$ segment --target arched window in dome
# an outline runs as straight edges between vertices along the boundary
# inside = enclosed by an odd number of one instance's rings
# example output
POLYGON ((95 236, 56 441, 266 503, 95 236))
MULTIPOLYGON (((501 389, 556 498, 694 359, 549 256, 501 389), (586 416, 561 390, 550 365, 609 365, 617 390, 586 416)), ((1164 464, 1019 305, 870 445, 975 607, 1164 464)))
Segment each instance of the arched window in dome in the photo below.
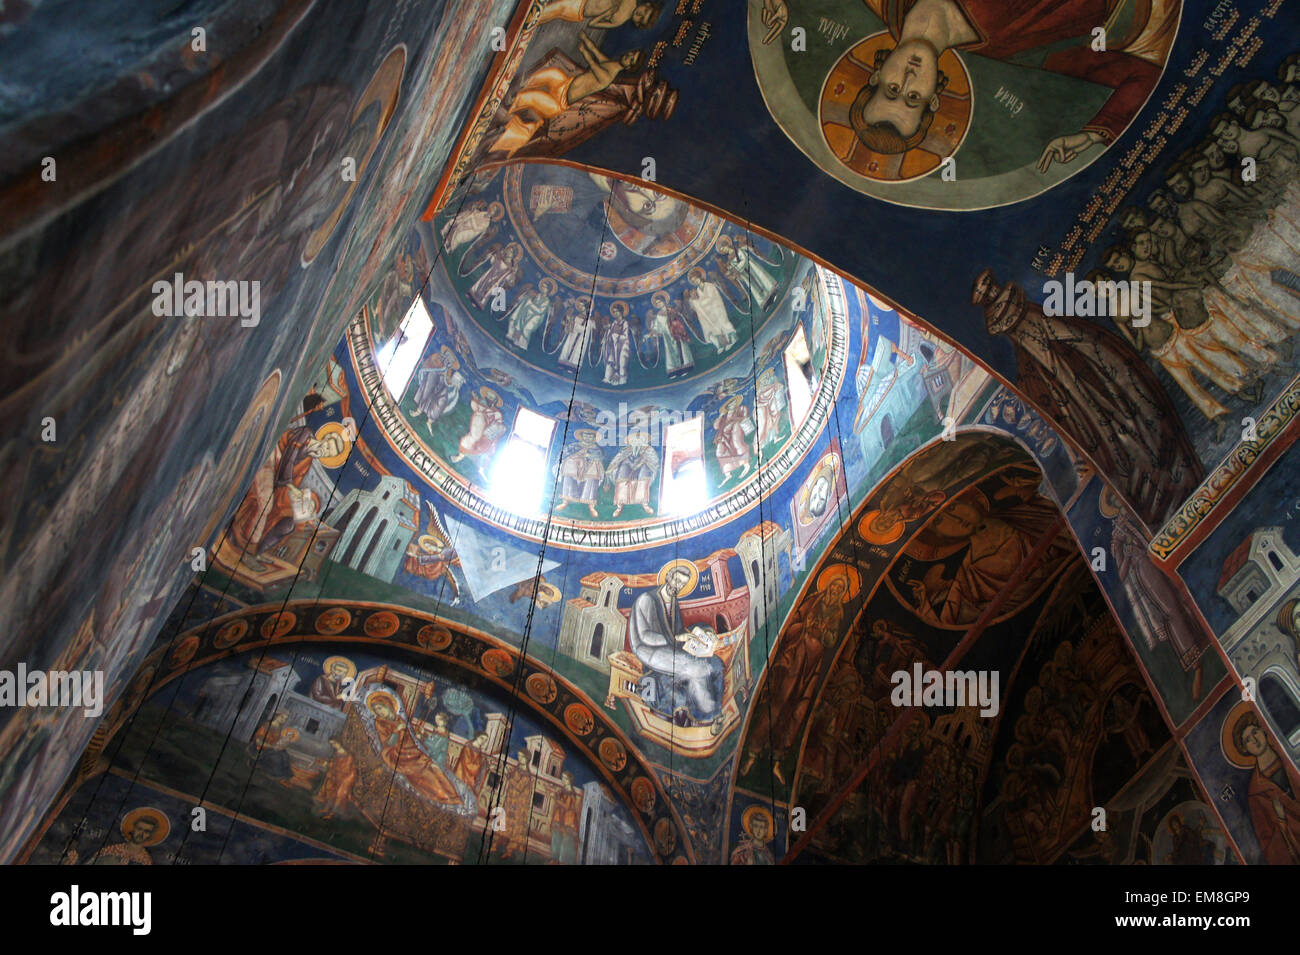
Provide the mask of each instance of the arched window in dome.
POLYGON ((495 463, 492 480, 493 495, 497 502, 517 513, 525 515, 536 514, 540 509, 549 483, 546 478, 548 454, 556 423, 554 419, 521 407, 517 413, 510 437, 495 463))
POLYGON ((401 401, 414 373, 427 342, 433 331, 432 320, 421 296, 417 294, 393 338, 379 349, 376 358, 386 387, 395 401, 401 401))
POLYGON ((703 450, 703 418, 695 417, 665 428, 664 447, 664 462, 661 501, 661 512, 665 514, 687 514, 699 512, 707 502, 707 491, 703 450))
POLYGON ((813 398, 813 364, 806 336, 802 325, 798 324, 784 353, 784 362, 788 383, 791 417, 793 426, 797 429, 804 420, 811 406, 813 398))

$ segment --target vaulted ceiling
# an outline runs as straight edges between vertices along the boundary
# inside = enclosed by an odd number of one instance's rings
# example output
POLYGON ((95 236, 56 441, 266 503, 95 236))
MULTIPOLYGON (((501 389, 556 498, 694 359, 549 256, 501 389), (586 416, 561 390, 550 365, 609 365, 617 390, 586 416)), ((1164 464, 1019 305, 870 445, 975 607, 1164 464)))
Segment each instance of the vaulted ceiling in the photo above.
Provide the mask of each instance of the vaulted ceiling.
POLYGON ((38 3, 1 21, 0 116, 0 196, 19 215, 0 236, 3 408, 19 428, 0 450, 0 485, 19 506, 0 515, 4 670, 101 672, 98 712, 42 701, 14 708, 0 730, 0 836, 5 858, 38 861, 1165 863, 1294 862, 1300 732, 1295 335, 1300 329, 1300 79, 1293 12, 1278 2, 1133 4, 750 0, 743 12, 713 2, 439 2, 418 8, 229 0, 171 14, 96 19, 83 39, 96 52, 75 75, 37 81, 32 63, 70 41, 57 13, 38 3), (201 804, 215 821, 199 834, 182 822, 201 804))

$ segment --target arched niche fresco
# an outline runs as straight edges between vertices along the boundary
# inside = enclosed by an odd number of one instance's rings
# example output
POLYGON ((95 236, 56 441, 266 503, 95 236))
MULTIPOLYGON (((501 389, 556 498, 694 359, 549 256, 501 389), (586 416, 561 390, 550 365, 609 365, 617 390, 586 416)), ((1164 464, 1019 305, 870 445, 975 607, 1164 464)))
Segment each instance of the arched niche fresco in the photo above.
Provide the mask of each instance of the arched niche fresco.
MULTIPOLYGON (((69 852, 88 827, 113 842, 121 810, 113 784, 101 796, 102 780, 129 780, 127 801, 184 796, 214 816, 240 815, 255 831, 266 828, 351 861, 429 862, 610 863, 690 861, 690 846, 657 779, 600 709, 554 672, 483 634, 450 628, 429 618, 371 604, 293 603, 220 618, 152 653, 83 760, 80 784, 34 850, 33 861, 87 861, 85 847, 69 852), (82 826, 65 824, 80 811, 82 826)), ((215 827, 222 839, 200 838, 189 848, 167 844, 188 861, 280 861, 275 854, 258 857, 258 840, 244 846, 235 832, 215 827)), ((163 811, 185 843, 183 822, 163 811)))
MULTIPOLYGON (((0 237, 4 277, 0 308, 9 336, 0 364, 5 415, 15 426, 0 445, 0 489, 23 506, 0 517, 0 549, 7 572, 0 607, 5 668, 78 665, 102 667, 111 694, 119 692, 190 579, 195 538, 225 524, 267 437, 267 425, 290 408, 307 341, 336 343, 344 314, 331 299, 331 281, 362 297, 386 265, 384 239, 413 223, 431 193, 495 53, 486 40, 493 20, 507 20, 513 4, 438 3, 396 12, 359 4, 345 9, 294 0, 268 3, 202 3, 177 11, 113 3, 84 14, 75 29, 80 50, 55 76, 29 67, 67 39, 54 28, 66 10, 31 4, 5 12, 5 89, 3 203, 7 212, 0 237), (174 283, 180 281, 242 283, 244 315, 234 303, 200 317, 160 305, 157 283, 174 283), (339 153, 353 153, 355 176, 340 176, 339 153), (196 27, 205 30, 206 50, 191 45, 196 27), (17 623, 41 616, 40 634, 17 623), (447 44, 464 49, 455 59, 442 55, 447 44)), ((53 796, 95 723, 64 711, 6 711, 3 731, 6 771, 0 775, 0 855, 11 857, 33 819, 29 808, 53 796)))
POLYGON ((783 625, 745 729, 729 820, 730 859, 742 863, 808 852, 807 860, 945 862, 1054 860, 1081 834, 1095 805, 1106 805, 1169 740, 1169 730, 1069 529, 1059 503, 1042 495, 1043 474, 1019 442, 987 432, 959 432, 954 442, 938 442, 911 456, 869 495, 819 564, 783 625), (983 677, 987 685, 962 684, 970 699, 899 697, 899 673, 910 681, 939 670, 983 677), (1102 749, 1117 734, 1133 746, 1102 749), (1036 802, 1016 787, 1034 783, 1036 802), (1131 687, 1121 701, 1111 701, 1121 686, 1131 687), (1046 684, 1028 695, 1033 679, 1046 684))

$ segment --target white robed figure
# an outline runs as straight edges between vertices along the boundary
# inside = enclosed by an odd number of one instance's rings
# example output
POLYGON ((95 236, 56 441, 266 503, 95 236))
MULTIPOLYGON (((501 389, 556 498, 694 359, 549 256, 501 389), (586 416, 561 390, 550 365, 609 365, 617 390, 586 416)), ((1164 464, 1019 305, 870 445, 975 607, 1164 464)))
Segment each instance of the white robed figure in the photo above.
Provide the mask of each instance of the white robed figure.
POLYGON ((621 385, 626 384, 632 345, 632 338, 630 326, 627 320, 628 306, 622 302, 614 302, 610 307, 611 319, 605 332, 601 347, 601 355, 604 365, 604 376, 603 380, 606 384, 621 385))
POLYGON ((543 326, 550 314, 552 305, 551 300, 557 289, 556 283, 549 276, 540 280, 537 290, 526 288, 506 315, 508 340, 517 347, 526 351, 530 346, 533 335, 543 326))
POLYGON ((723 235, 717 240, 716 249, 725 256, 735 277, 748 291, 755 308, 759 309, 765 306, 778 287, 777 279, 763 267, 767 260, 761 260, 750 245, 743 240, 733 242, 729 236, 723 235))
POLYGON ((702 269, 694 268, 687 274, 691 287, 687 292, 689 302, 700 324, 705 340, 721 353, 730 348, 737 340, 737 332, 727 316, 725 301, 716 283, 708 280, 702 269))
POLYGON ((578 300, 565 317, 565 334, 560 347, 558 360, 562 366, 572 369, 581 368, 587 349, 590 336, 593 330, 594 321, 589 314, 591 304, 584 298, 578 300))
POLYGON ((444 345, 438 354, 431 357, 426 368, 420 371, 417 378, 418 384, 415 399, 416 408, 411 416, 425 415, 428 426, 431 430, 440 418, 455 408, 458 402, 461 388, 466 384, 466 380, 460 373, 460 362, 449 347, 444 345))
POLYGON ((689 332, 679 312, 670 306, 668 294, 660 290, 651 297, 652 309, 648 314, 647 327, 650 334, 658 337, 664 358, 666 372, 669 377, 694 368, 694 359, 689 342, 689 332))
POLYGON ((462 211, 446 222, 441 231, 444 247, 450 253, 461 247, 472 243, 482 236, 493 222, 500 220, 504 214, 504 208, 500 202, 485 203, 481 200, 476 200, 470 207, 462 211))

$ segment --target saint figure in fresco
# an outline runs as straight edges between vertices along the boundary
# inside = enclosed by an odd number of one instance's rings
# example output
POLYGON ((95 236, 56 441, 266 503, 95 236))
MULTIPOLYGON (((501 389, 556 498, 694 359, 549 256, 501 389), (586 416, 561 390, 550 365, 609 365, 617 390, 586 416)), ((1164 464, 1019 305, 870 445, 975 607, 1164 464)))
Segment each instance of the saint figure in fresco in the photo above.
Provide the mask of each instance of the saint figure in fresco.
POLYGON ((493 223, 502 219, 504 215, 504 206, 498 202, 487 203, 483 200, 474 200, 444 224, 441 233, 445 249, 450 253, 464 245, 471 245, 482 236, 493 223))
POLYGON ((368 706, 374 718, 374 725, 382 747, 381 756, 384 763, 403 777, 419 793, 437 804, 453 804, 461 802, 459 794, 444 772, 417 743, 405 720, 400 717, 392 697, 381 692, 370 696, 368 706))
POLYGON ((611 319, 604 333, 601 349, 601 356, 604 367, 604 383, 614 385, 626 385, 629 362, 632 350, 632 332, 627 318, 628 306, 622 302, 613 302, 610 307, 611 319))
POLYGON ((471 416, 468 431, 460 439, 457 453, 452 456, 452 462, 459 462, 467 457, 479 459, 489 458, 507 429, 501 409, 501 398, 495 391, 483 386, 477 395, 471 398, 471 416))
POLYGON ((638 505, 648 514, 652 514, 654 509, 650 502, 650 487, 660 468, 659 454, 656 449, 650 446, 648 436, 643 432, 638 431, 628 434, 628 444, 618 452, 610 463, 605 480, 613 484, 615 509, 612 515, 618 518, 624 507, 638 505))
POLYGON ((1265 863, 1279 865, 1300 863, 1300 778, 1285 756, 1279 754, 1261 724, 1259 717, 1249 704, 1243 702, 1234 707, 1224 725, 1224 749, 1235 766, 1251 769, 1247 798, 1250 819, 1265 863))
POLYGON ((694 359, 690 346, 690 333, 679 310, 671 305, 668 294, 662 290, 654 293, 651 298, 652 310, 648 313, 646 327, 649 334, 657 337, 664 360, 665 371, 670 378, 694 369, 694 359))
POLYGON ((606 57, 586 32, 578 36, 579 52, 588 66, 584 71, 570 60, 573 70, 558 66, 541 66, 524 78, 508 109, 509 117, 504 128, 489 148, 489 155, 499 154, 499 158, 508 158, 532 140, 545 126, 547 122, 563 114, 579 101, 609 88, 622 73, 638 71, 646 59, 642 50, 630 50, 613 59, 606 57))
POLYGON ((542 277, 535 291, 531 286, 525 286, 520 295, 510 310, 504 317, 507 321, 507 339, 518 348, 527 351, 533 336, 539 328, 543 327, 552 310, 552 298, 558 289, 554 280, 548 277, 542 277))
MULTIPOLYGON (((303 423, 289 428, 279 438, 274 462, 261 470, 233 517, 230 529, 231 540, 243 553, 242 562, 259 572, 268 569, 260 556, 273 549, 300 525, 317 519, 320 502, 313 491, 303 489, 303 484, 315 459, 334 458, 348 450, 348 441, 342 431, 331 431, 318 437, 312 428, 303 423)), ((321 408, 325 401, 320 395, 313 393, 303 399, 303 416, 321 408)))
POLYGON ((561 482, 559 510, 571 504, 585 505, 591 517, 597 517, 596 505, 599 486, 606 476, 604 453, 597 445, 598 434, 595 430, 586 428, 575 431, 575 441, 566 447, 559 466, 561 482))
POLYGON ((1148 526, 1156 524, 1191 495, 1203 477, 1203 467, 1166 393, 1148 366, 1121 338, 1085 319, 1045 315, 1041 307, 1026 300, 1023 288, 1013 282, 1000 287, 989 269, 977 276, 973 291, 973 303, 983 306, 989 333, 1007 335, 1015 347, 1020 386, 1028 398, 1053 418, 1055 423, 1082 447, 1148 526))
POLYGON ((737 333, 728 316, 724 298, 716 283, 708 279, 702 269, 694 268, 688 274, 689 288, 685 290, 683 298, 690 306, 700 324, 704 339, 720 354, 732 347, 737 339, 737 333))
POLYGON ((584 24, 587 29, 615 29, 630 22, 635 28, 646 29, 653 25, 661 11, 661 3, 650 0, 552 0, 542 10, 537 22, 539 26, 556 20, 584 24))
POLYGON ((355 675, 355 667, 344 657, 331 657, 324 664, 322 673, 314 679, 309 691, 309 697, 315 701, 342 711, 347 704, 344 698, 345 681, 355 675))
POLYGON ((656 674, 668 689, 660 695, 670 698, 674 707, 673 717, 691 716, 700 721, 712 720, 721 714, 725 674, 722 661, 713 654, 697 655, 676 644, 688 642, 690 636, 682 622, 678 599, 698 578, 698 571, 686 561, 673 561, 661 573, 659 586, 638 596, 633 605, 629 621, 629 639, 633 652, 645 667, 656 674))
POLYGON ((422 370, 418 373, 415 400, 416 408, 410 412, 413 417, 424 415, 430 431, 442 416, 454 409, 459 400, 460 390, 467 382, 461 373, 459 360, 449 347, 444 345, 437 354, 432 355, 422 370))
POLYGON ((724 403, 721 412, 714 422, 715 440, 715 455, 722 471, 724 483, 734 477, 742 477, 749 472, 752 463, 753 449, 748 436, 756 430, 748 409, 742 402, 740 395, 735 395, 724 403))
POLYGON ((488 266, 475 281, 471 287, 468 294, 470 299, 479 310, 487 310, 497 295, 511 290, 518 282, 522 274, 521 261, 523 253, 522 246, 512 241, 503 249, 493 249, 477 264, 469 271, 471 273, 485 264, 488 266))
POLYGON ((1001 0, 865 0, 884 21, 896 46, 878 51, 874 70, 850 109, 851 124, 860 141, 874 152, 897 155, 923 143, 948 79, 938 67, 940 56, 950 49, 1079 79, 1113 90, 1097 113, 1079 131, 1066 131, 1046 144, 1037 168, 1044 173, 1053 161, 1066 164, 1095 145, 1112 143, 1135 116, 1160 77, 1162 65, 1177 28, 1181 3, 1173 1, 1135 4, 1130 0, 1026 0, 1012 4, 1001 0), (1125 21, 1123 31, 1113 29, 1104 50, 1094 48, 1094 28, 1125 21))
POLYGON ((755 712, 747 738, 754 746, 746 751, 739 775, 743 776, 750 771, 757 757, 759 746, 771 745, 773 756, 773 773, 782 783, 786 782, 780 768, 780 763, 799 740, 803 724, 812 705, 825 651, 834 645, 841 633, 846 604, 849 599, 850 583, 846 572, 830 576, 824 589, 806 598, 792 614, 790 622, 782 634, 767 673, 766 699, 756 703, 755 712))

